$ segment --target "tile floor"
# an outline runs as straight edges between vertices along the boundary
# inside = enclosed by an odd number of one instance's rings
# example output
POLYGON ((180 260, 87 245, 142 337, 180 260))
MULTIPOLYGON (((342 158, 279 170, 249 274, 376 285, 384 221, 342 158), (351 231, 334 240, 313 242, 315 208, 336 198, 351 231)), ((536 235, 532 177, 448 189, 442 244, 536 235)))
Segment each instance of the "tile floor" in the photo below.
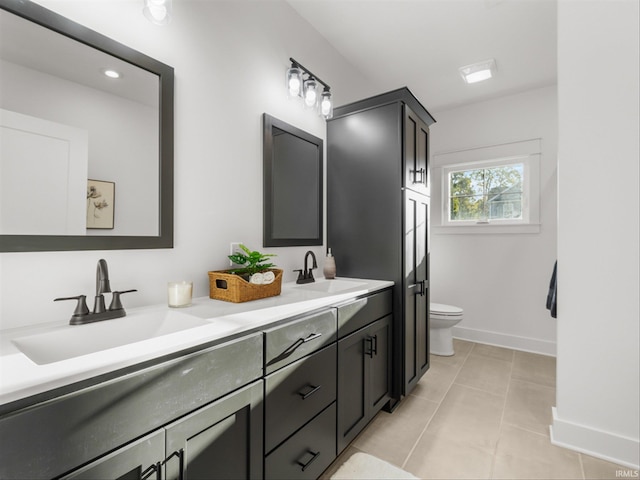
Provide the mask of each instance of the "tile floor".
POLYGON ((327 479, 349 456, 358 451, 366 452, 401 468, 422 479, 615 479, 633 473, 630 469, 552 445, 549 438, 549 426, 552 422, 551 407, 555 405, 555 358, 458 340, 454 340, 455 355, 451 357, 432 356, 430 369, 410 395, 406 397, 393 413, 380 412, 366 428, 320 478, 327 479))

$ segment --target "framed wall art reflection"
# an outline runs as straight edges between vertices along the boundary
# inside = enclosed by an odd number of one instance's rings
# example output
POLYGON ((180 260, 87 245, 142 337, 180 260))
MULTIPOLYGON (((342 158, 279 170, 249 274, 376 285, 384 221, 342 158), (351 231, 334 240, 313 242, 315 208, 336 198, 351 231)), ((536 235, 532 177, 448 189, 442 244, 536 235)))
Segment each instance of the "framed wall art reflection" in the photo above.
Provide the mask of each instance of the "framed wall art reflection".
POLYGON ((89 179, 87 182, 87 220, 86 229, 114 229, 114 224, 115 182, 95 180, 89 179))

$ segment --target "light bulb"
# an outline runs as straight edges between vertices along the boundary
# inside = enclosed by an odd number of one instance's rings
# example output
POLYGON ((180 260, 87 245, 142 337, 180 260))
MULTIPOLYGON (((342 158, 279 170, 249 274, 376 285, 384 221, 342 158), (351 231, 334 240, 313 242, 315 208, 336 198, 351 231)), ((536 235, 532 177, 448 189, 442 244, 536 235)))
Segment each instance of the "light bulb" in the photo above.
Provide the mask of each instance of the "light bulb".
POLYGON ((320 105, 320 114, 326 119, 330 119, 333 115, 333 103, 331 94, 329 90, 325 89, 321 96, 320 105))
POLYGON ((304 102, 306 107, 311 108, 315 107, 317 102, 317 84, 316 80, 312 77, 311 77, 304 81, 304 102))
POLYGON ((145 0, 145 5, 143 9, 143 13, 146 18, 153 23, 159 25, 165 25, 169 23, 171 19, 171 6, 172 8, 171 0, 145 0))
POLYGON ((301 93, 302 83, 302 70, 293 64, 286 72, 286 83, 287 93, 289 98, 293 98, 300 97, 301 93))

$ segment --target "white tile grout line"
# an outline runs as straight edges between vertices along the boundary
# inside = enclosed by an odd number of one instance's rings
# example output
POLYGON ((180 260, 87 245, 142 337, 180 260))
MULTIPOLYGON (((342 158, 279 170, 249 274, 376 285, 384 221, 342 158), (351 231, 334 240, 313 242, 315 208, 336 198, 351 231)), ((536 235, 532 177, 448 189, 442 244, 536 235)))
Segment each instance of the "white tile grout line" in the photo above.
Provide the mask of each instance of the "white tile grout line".
POLYGON ((436 415, 439 409, 451 388, 454 384, 457 377, 464 366, 469 357, 471 352, 475 346, 475 343, 471 342, 468 343, 473 343, 472 347, 467 353, 465 358, 448 387, 446 391, 438 403, 438 405, 432 414, 425 426, 407 455, 401 466, 402 469, 404 470, 409 459, 415 450, 418 444, 428 428, 432 420, 436 415))

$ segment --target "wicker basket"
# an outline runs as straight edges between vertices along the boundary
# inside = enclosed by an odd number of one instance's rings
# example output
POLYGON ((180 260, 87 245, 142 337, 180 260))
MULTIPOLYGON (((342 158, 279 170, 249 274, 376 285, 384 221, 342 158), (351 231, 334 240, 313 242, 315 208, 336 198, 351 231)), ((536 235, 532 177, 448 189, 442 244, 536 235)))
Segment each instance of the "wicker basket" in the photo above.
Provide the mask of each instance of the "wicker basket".
POLYGON ((275 274, 275 279, 272 283, 260 285, 250 283, 238 275, 232 274, 225 270, 208 272, 210 283, 210 298, 225 301, 239 303, 280 295, 283 269, 268 269, 275 274))

